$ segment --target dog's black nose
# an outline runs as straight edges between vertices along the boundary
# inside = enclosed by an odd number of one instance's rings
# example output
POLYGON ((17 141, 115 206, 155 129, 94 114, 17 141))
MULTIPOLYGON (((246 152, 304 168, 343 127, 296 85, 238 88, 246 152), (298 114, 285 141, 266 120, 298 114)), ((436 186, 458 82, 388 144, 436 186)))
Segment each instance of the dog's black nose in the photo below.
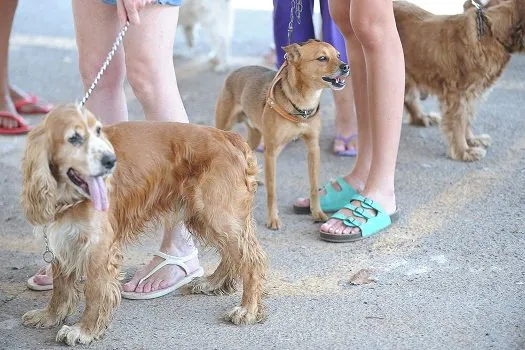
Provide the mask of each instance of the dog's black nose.
POLYGON ((349 70, 349 65, 344 63, 340 65, 340 69, 343 71, 345 71, 345 72, 349 70))
POLYGON ((117 156, 113 153, 107 153, 102 156, 101 163, 106 169, 111 170, 114 166, 117 160, 116 157, 117 156))

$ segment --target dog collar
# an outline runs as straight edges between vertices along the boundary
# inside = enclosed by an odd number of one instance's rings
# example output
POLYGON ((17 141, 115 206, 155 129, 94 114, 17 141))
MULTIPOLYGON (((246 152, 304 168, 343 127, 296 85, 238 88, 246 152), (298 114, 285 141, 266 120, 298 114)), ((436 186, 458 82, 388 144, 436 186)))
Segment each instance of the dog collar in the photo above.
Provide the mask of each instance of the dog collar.
POLYGON ((287 111, 283 108, 276 102, 274 90, 276 85, 282 78, 281 74, 283 70, 287 64, 286 60, 280 68, 276 74, 273 80, 267 96, 267 105, 271 108, 284 118, 297 124, 307 122, 317 115, 319 110, 319 104, 315 109, 301 110, 290 101, 291 105, 300 113, 291 113, 287 111))

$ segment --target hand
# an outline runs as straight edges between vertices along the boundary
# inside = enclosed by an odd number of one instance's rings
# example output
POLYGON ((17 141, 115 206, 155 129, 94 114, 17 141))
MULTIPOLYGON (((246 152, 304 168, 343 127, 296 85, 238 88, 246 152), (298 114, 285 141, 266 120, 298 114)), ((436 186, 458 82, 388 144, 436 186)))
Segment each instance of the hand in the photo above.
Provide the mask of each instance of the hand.
POLYGON ((151 3, 155 3, 155 0, 117 0, 117 13, 120 21, 123 26, 129 18, 130 23, 136 25, 140 25, 139 11, 147 5, 151 3))

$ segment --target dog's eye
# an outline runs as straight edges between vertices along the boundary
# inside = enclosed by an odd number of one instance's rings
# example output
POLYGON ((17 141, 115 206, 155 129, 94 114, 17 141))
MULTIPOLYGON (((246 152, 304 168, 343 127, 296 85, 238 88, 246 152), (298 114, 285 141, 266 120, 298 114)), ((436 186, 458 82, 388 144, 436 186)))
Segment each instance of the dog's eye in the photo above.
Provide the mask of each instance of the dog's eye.
POLYGON ((328 58, 325 56, 321 56, 317 58, 317 60, 323 62, 328 61, 328 58))
POLYGON ((337 56, 337 58, 340 58, 340 53, 338 51, 337 56))
POLYGON ((97 136, 100 136, 101 132, 101 127, 99 126, 97 126, 96 131, 97 136))
POLYGON ((68 138, 68 142, 74 145, 81 145, 83 143, 83 139, 81 135, 76 132, 74 132, 76 133, 72 136, 68 138))

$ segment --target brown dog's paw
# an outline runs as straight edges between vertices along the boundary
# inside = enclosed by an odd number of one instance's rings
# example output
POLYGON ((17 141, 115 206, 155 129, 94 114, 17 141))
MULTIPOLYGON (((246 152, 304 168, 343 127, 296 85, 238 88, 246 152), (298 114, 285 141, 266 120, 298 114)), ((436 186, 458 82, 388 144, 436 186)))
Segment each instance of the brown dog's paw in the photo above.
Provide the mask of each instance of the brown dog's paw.
POLYGON ((279 218, 277 217, 273 217, 275 218, 269 218, 266 225, 267 227, 268 228, 274 230, 279 230, 281 226, 281 222, 279 218))
POLYGON ((468 139, 467 140, 467 144, 472 147, 481 147, 488 148, 491 144, 492 140, 490 136, 487 134, 481 134, 468 139))
POLYGON ((464 152, 454 152, 452 149, 450 154, 452 159, 457 160, 469 162, 476 161, 482 159, 486 154, 486 149, 485 149, 481 147, 469 147, 471 148, 467 148, 464 152))
POLYGON ((245 308, 241 306, 238 306, 234 308, 224 316, 224 319, 236 325, 247 325, 264 322, 266 319, 266 312, 262 311, 264 308, 259 308, 262 310, 254 313, 250 312, 245 308))
POLYGON ((213 284, 208 277, 199 277, 191 281, 189 285, 191 293, 195 294, 218 295, 228 295, 234 293, 237 289, 237 284, 235 280, 229 279, 225 280, 219 285, 213 284))
POLYGON ((439 114, 435 113, 428 113, 430 114, 418 116, 417 118, 413 117, 411 117, 410 122, 411 125, 427 127, 435 125, 438 125, 441 121, 441 117, 439 114))
POLYGON ((316 222, 324 222, 328 220, 328 216, 322 211, 312 211, 312 217, 315 223, 316 222))
POLYGON ((47 308, 42 309, 38 309, 30 311, 26 313, 22 316, 23 325, 38 328, 49 328, 54 327, 60 324, 63 320, 58 316, 52 314, 48 312, 47 308))
POLYGON ((98 339, 98 337, 87 333, 81 329, 80 325, 76 324, 72 326, 63 325, 58 332, 56 338, 56 342, 63 342, 70 346, 73 346, 77 344, 90 344, 94 340, 98 339))

